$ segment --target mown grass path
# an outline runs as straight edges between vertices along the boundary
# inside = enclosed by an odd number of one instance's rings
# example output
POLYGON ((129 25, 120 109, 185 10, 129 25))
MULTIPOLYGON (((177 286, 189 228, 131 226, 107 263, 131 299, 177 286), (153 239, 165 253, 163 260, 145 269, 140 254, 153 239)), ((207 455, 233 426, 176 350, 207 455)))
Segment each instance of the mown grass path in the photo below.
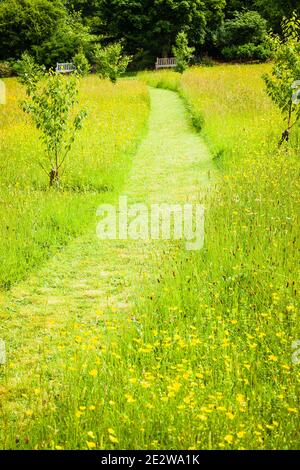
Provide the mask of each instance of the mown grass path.
MULTIPOLYGON (((5 368, 0 369, 0 414, 2 409, 3 419, 11 421, 4 424, 0 444, 1 449, 5 444, 7 432, 13 422, 17 422, 26 409, 28 398, 36 385, 36 372, 45 353, 50 357, 51 379, 54 383, 59 372, 59 345, 60 331, 66 330, 76 322, 87 328, 96 321, 97 312, 103 311, 106 318, 118 316, 120 325, 126 326, 126 319, 131 312, 131 305, 136 295, 142 295, 144 276, 155 276, 163 243, 138 241, 98 241, 94 226, 86 235, 71 242, 69 246, 46 263, 43 268, 2 296, 0 304, 0 337, 6 341, 8 362, 5 368)), ((183 103, 175 93, 164 90, 150 89, 152 105, 148 132, 133 161, 131 173, 123 191, 128 197, 130 202, 176 202, 196 201, 209 181, 209 175, 212 166, 208 152, 200 137, 191 128, 183 103)))

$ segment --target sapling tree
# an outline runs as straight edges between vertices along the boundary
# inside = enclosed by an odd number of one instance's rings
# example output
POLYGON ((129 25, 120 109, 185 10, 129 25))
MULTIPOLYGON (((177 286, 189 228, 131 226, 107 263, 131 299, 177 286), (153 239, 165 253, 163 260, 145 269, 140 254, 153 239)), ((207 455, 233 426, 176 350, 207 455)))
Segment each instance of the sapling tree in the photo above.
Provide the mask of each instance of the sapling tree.
POLYGON ((89 74, 91 69, 89 62, 84 53, 82 49, 81 48, 75 56, 74 56, 72 61, 75 66, 77 71, 80 75, 84 76, 89 74))
POLYGON ((25 62, 19 78, 26 88, 27 99, 21 103, 23 110, 31 116, 37 128, 41 133, 41 138, 46 150, 46 158, 39 162, 41 166, 49 177, 50 186, 58 186, 60 178, 60 171, 70 153, 73 144, 77 133, 81 129, 83 120, 86 116, 86 111, 82 109, 75 113, 74 109, 78 102, 78 77, 75 73, 71 77, 66 77, 61 74, 56 74, 52 71, 43 74, 33 60, 25 56, 25 62))
POLYGON ((283 33, 283 40, 277 36, 271 36, 270 41, 272 46, 275 64, 274 64, 271 75, 265 75, 264 78, 268 94, 280 110, 284 117, 286 123, 286 127, 282 134, 279 145, 289 141, 291 131, 300 120, 300 50, 300 22, 295 13, 290 20, 284 20, 282 25, 283 33))
POLYGON ((116 83, 117 79, 125 72, 131 60, 131 57, 123 54, 123 48, 121 43, 114 43, 102 48, 98 44, 95 48, 94 53, 94 57, 96 65, 96 69, 99 74, 102 78, 109 78, 112 83, 116 83))
POLYGON ((177 63, 176 69, 179 73, 183 73, 188 67, 192 57, 195 49, 193 47, 189 47, 188 43, 188 39, 186 33, 184 32, 179 32, 176 38, 176 46, 173 47, 172 51, 176 59, 176 63, 177 63))

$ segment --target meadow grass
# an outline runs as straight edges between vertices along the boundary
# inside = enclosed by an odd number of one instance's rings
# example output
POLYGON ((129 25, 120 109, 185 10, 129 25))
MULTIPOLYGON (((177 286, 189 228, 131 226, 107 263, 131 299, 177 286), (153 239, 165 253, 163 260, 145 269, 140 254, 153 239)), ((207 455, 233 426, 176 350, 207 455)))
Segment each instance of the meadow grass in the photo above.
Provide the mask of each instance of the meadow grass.
POLYGON ((78 135, 70 155, 63 170, 61 189, 52 191, 48 188, 49 178, 40 167, 40 162, 45 162, 44 150, 38 134, 29 117, 24 114, 20 107, 20 103, 24 97, 24 91, 14 78, 5 80, 7 91, 7 104, 0 107, 0 149, 1 153, 0 174, 0 235, 1 239, 0 258, 0 288, 8 288, 24 276, 72 238, 82 233, 93 218, 97 206, 103 199, 108 199, 120 189, 129 169, 131 158, 143 134, 147 120, 149 108, 149 99, 146 87, 141 83, 130 81, 122 81, 114 87, 111 83, 92 76, 82 80, 80 87, 80 106, 84 106, 89 113, 82 130, 78 135))
MULTIPOLYGON (((153 345, 153 364, 156 351, 149 332, 158 331, 158 343, 169 342, 171 351, 161 351, 163 366, 175 370, 165 376, 163 381, 167 387, 175 379, 178 389, 176 400, 182 400, 174 412, 166 399, 166 407, 177 424, 178 444, 182 441, 188 443, 187 428, 192 445, 208 448, 299 448, 299 365, 292 363, 292 343, 300 337, 298 316, 299 268, 298 260, 299 246, 299 131, 295 131, 290 146, 279 150, 278 143, 284 125, 281 117, 265 94, 261 76, 270 69, 270 65, 257 66, 221 66, 210 69, 196 68, 182 75, 178 89, 188 104, 192 119, 201 124, 202 132, 220 170, 217 184, 207 202, 205 249, 199 254, 189 254, 179 249, 172 264, 166 259, 161 275, 160 287, 153 300, 141 304, 143 341, 153 345), (175 366, 173 360, 180 350, 179 341, 182 341, 182 350, 175 366), (197 383, 197 371, 201 380, 197 383)), ((153 86, 158 79, 157 86, 163 81, 167 89, 169 82, 178 83, 178 74, 161 72, 159 80, 156 74, 143 74, 142 78, 153 86)), ((144 369, 142 361, 138 372, 144 369)))
MULTIPOLYGON (((282 128, 281 117, 265 95, 261 75, 269 66, 254 65, 191 69, 181 77, 172 72, 141 75, 148 84, 178 90, 185 99, 193 118, 200 124, 219 170, 215 185, 205 197, 206 213, 205 248, 200 252, 189 253, 179 244, 165 246, 164 257, 159 251, 155 275, 141 280, 141 291, 134 310, 127 318, 98 309, 93 319, 79 322, 75 317, 56 334, 43 336, 43 347, 38 351, 40 364, 31 377, 32 389, 24 389, 19 410, 13 395, 2 414, 1 446, 5 448, 74 449, 299 449, 299 364, 292 362, 292 343, 300 338, 298 302, 299 281, 297 261, 298 252, 299 168, 297 138, 293 138, 290 147, 277 150, 282 128)), ((5 398, 9 386, 4 380, 2 391, 5 398)))

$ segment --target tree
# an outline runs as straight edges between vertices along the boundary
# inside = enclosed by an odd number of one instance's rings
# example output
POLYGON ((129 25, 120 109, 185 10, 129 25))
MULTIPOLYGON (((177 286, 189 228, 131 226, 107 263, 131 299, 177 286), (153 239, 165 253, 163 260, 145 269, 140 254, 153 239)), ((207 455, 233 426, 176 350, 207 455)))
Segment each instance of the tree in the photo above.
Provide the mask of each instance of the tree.
POLYGON ((267 22, 257 11, 244 11, 242 12, 235 12, 232 19, 227 19, 219 31, 218 43, 224 58, 231 60, 233 59, 248 60, 252 59, 265 60, 270 56, 270 50, 266 43, 267 31, 267 22))
POLYGON ((285 17, 291 18, 294 11, 299 17, 300 13, 300 5, 299 0, 254 0, 255 9, 259 10, 262 15, 268 22, 269 27, 271 27, 275 32, 279 33, 283 32, 281 30, 282 19, 285 17))
MULTIPOLYGON (((212 53, 216 51, 217 33, 224 22, 225 16, 225 8, 228 0, 204 0, 205 10, 205 38, 203 46, 205 50, 212 53)), ((197 44, 194 44, 197 52, 197 44)))
MULTIPOLYGON (((204 43, 206 31, 205 6, 205 0, 121 0, 102 0, 101 7, 101 15, 103 22, 103 34, 107 34, 114 40, 119 41, 123 38, 126 52, 130 54, 143 53, 149 57, 149 62, 153 63, 155 57, 160 56, 166 56, 170 54, 175 43, 177 34, 181 31, 185 31, 187 35, 189 42, 192 46, 199 46, 204 43)), ((214 0, 217 3, 224 0, 214 0)), ((212 3, 213 0, 206 0, 212 3)))
POLYGON ((225 12, 227 19, 232 19, 237 11, 241 12, 245 9, 251 11, 258 11, 264 19, 266 19, 268 24, 268 28, 271 28, 278 33, 281 33, 281 24, 283 17, 291 17, 294 11, 299 15, 300 13, 300 5, 299 0, 227 0, 225 12))
POLYGON ((150 19, 152 27, 151 35, 148 40, 156 45, 156 50, 163 55, 170 54, 172 47, 176 40, 177 34, 181 31, 185 31, 190 44, 194 46, 199 45, 204 43, 206 31, 205 6, 203 0, 191 0, 188 2, 184 0, 154 0, 152 8, 150 12, 150 19))
POLYGON ((173 47, 173 53, 176 59, 176 63, 177 63, 176 69, 179 73, 183 73, 188 67, 194 51, 195 50, 193 47, 189 47, 188 45, 188 41, 187 36, 185 32, 181 32, 177 34, 176 42, 176 46, 173 47))
POLYGON ((73 57, 72 61, 76 68, 77 72, 81 75, 88 75, 90 72, 91 68, 89 62, 86 57, 82 49, 73 57))
POLYGON ((0 46, 0 60, 16 57, 20 57, 23 52, 27 50, 31 50, 33 46, 37 46, 51 36, 56 29, 57 23, 61 18, 65 18, 67 13, 60 0, 3 0, 0 4, 0 35, 1 39, 0 46))
POLYGON ((93 35, 94 34, 99 35, 101 30, 103 21, 101 15, 101 8, 102 0, 64 0, 69 13, 77 12, 81 14, 82 20, 84 25, 89 27, 93 35))
POLYGON ((289 141, 290 133, 292 129, 300 120, 300 109, 298 105, 299 94, 300 60, 300 22, 295 13, 291 20, 286 20, 282 23, 282 27, 284 38, 282 39, 278 36, 271 36, 271 41, 274 53, 274 59, 275 63, 271 75, 265 75, 264 78, 268 94, 281 111, 287 124, 280 141, 280 145, 289 141))
POLYGON ((131 59, 128 55, 123 55, 123 48, 121 43, 113 43, 104 48, 99 47, 101 46, 96 46, 94 53, 95 63, 96 61, 96 69, 99 74, 102 78, 109 78, 112 83, 116 83, 121 74, 125 72, 129 63, 131 59))
POLYGON ((87 57, 91 57, 95 42, 97 41, 97 37, 91 34, 89 27, 84 25, 81 20, 81 15, 77 13, 62 17, 57 23, 56 28, 50 36, 39 45, 32 47, 38 61, 49 67, 53 67, 58 62, 64 62, 71 61, 74 56, 81 50, 87 57))
POLYGON ((233 19, 226 20, 219 33, 219 43, 225 46, 236 45, 241 45, 251 43, 257 45, 263 42, 267 34, 267 21, 256 11, 244 11, 242 12, 235 12, 233 19))
POLYGON ((270 28, 281 35, 280 24, 283 16, 290 17, 294 10, 300 15, 300 0, 74 0, 0 0, 0 60, 6 61, 11 58, 19 57, 25 51, 31 52, 39 62, 51 67, 58 61, 69 61, 83 48, 84 55, 91 61, 94 44, 101 42, 106 45, 117 42, 122 42, 126 54, 133 56, 133 62, 142 66, 153 66, 156 57, 160 56, 165 57, 170 55, 178 33, 185 31, 190 46, 195 48, 195 56, 205 53, 216 55, 223 49, 227 58, 244 60, 253 58, 263 60, 268 56, 268 50, 262 40, 256 40, 259 35, 270 28))
POLYGON ((56 74, 51 71, 46 75, 28 54, 22 57, 20 68, 21 72, 19 80, 25 85, 26 89, 27 98, 22 104, 23 110, 31 116, 37 128, 41 133, 41 138, 46 150, 46 156, 45 161, 41 161, 40 165, 49 177, 50 186, 58 186, 60 179, 60 170, 69 154, 76 135, 82 126, 82 122, 86 115, 86 110, 80 110, 73 117, 74 109, 77 103, 78 87, 78 78, 75 74, 70 77, 63 77, 62 74, 56 74), (50 171, 46 168, 49 163, 50 171))

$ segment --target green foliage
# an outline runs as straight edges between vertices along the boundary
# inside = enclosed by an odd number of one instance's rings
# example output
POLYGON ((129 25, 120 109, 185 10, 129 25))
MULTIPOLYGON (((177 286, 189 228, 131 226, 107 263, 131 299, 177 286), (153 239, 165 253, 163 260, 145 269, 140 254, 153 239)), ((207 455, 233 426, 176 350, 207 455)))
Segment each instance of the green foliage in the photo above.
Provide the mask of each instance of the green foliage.
POLYGON ((242 45, 226 47, 222 49, 222 54, 225 59, 231 61, 237 60, 242 62, 254 60, 258 61, 263 62, 269 59, 271 55, 271 50, 267 43, 256 45, 252 43, 248 43, 242 45))
POLYGON ((219 33, 219 43, 225 45, 241 45, 249 43, 252 43, 256 45, 264 41, 267 33, 267 22, 257 11, 245 11, 243 12, 236 12, 233 19, 227 20, 225 22, 219 33))
POLYGON ((41 45, 33 48, 39 62, 45 64, 46 66, 53 67, 58 62, 69 62, 81 49, 86 56, 91 56, 92 51, 96 37, 90 33, 90 28, 82 24, 81 18, 80 14, 73 14, 68 16, 64 16, 57 22, 56 27, 53 33, 49 38, 45 39, 41 45))
POLYGON ((194 51, 195 50, 193 47, 189 47, 188 43, 188 39, 186 33, 184 32, 179 32, 176 38, 176 46, 174 46, 172 50, 177 63, 176 71, 180 72, 178 73, 183 73, 188 67, 194 51))
POLYGON ((281 33, 281 23, 283 17, 291 17, 294 10, 300 15, 300 5, 299 0, 226 0, 225 16, 229 19, 234 17, 235 12, 239 11, 243 11, 244 9, 258 11, 262 17, 266 19, 268 23, 268 27, 274 29, 277 33, 281 33))
POLYGON ((271 36, 270 40, 273 50, 273 56, 275 63, 271 75, 265 75, 264 78, 268 94, 281 111, 287 124, 286 128, 282 135, 280 145, 285 141, 289 141, 290 133, 291 129, 299 122, 300 116, 300 107, 296 104, 297 100, 298 92, 295 92, 296 82, 300 80, 300 22, 296 14, 289 20, 285 20, 282 25, 284 36, 283 41, 277 36, 271 36))
POLYGON ((36 63, 33 57, 26 52, 22 54, 21 59, 16 62, 14 66, 14 70, 17 74, 19 78, 20 83, 26 86, 26 93, 29 97, 33 91, 34 91, 36 87, 38 82, 42 79, 45 72, 44 68, 36 63))
POLYGON ((51 0, 3 0, 0 4, 0 33, 1 37, 0 46, 0 58, 5 60, 12 57, 19 57, 26 50, 32 50, 33 47, 41 45, 47 38, 49 38, 56 29, 57 22, 66 16, 66 11, 59 0, 49 1, 51 0))
POLYGON ((76 66, 77 72, 81 75, 88 75, 90 72, 91 68, 88 60, 85 55, 83 51, 81 50, 74 56, 72 61, 75 66, 76 66))
POLYGON ((100 6, 102 2, 102 0, 65 0, 66 7, 67 7, 70 12, 81 12, 84 17, 87 18, 91 18, 96 16, 100 14, 100 6))
POLYGON ((123 55, 123 48, 120 42, 108 45, 104 49, 97 45, 94 51, 94 58, 96 63, 96 67, 97 71, 102 78, 109 78, 112 83, 116 83, 117 79, 125 72, 130 61, 131 57, 123 55))
MULTIPOLYGON (((203 6, 205 14, 205 48, 207 52, 211 53, 212 50, 215 50, 215 46, 217 38, 217 33, 224 21, 224 11, 228 0, 203 0, 203 6)), ((197 50, 198 44, 194 44, 197 50)))
POLYGON ((52 166, 49 173, 45 161, 39 163, 50 178, 50 186, 57 185, 59 181, 60 170, 69 154, 76 135, 82 126, 82 122, 86 115, 86 110, 81 110, 73 117, 73 110, 77 103, 78 87, 78 77, 74 74, 66 79, 62 74, 55 74, 51 71, 46 77, 46 81, 41 80, 41 75, 35 72, 35 68, 28 72, 29 67, 31 62, 31 58, 25 57, 23 72, 20 76, 20 80, 26 87, 27 94, 30 98, 22 103, 23 110, 32 116, 34 122, 37 128, 41 133, 41 139, 46 150, 46 162, 52 166))
POLYGON ((178 33, 184 30, 188 36, 189 42, 192 46, 199 46, 204 43, 206 31, 206 10, 213 9, 212 5, 206 9, 206 3, 213 5, 224 3, 223 0, 149 0, 146 2, 131 0, 103 0, 101 3, 101 16, 103 20, 103 34, 108 34, 111 38, 119 40, 125 39, 125 46, 126 52, 133 55, 137 53, 144 58, 148 56, 148 63, 153 65, 155 58, 168 55, 170 54, 178 33))
POLYGON ((39 63, 51 67, 55 66, 56 62, 70 61, 81 47, 87 56, 91 52, 96 38, 90 31, 90 27, 83 24, 80 13, 68 13, 63 3, 59 0, 50 1, 48 0, 4 0, 0 5, 0 27, 1 33, 0 54, 0 58, 7 59, 13 57, 20 57, 23 52, 28 51, 32 54, 39 63))
POLYGON ((233 18, 225 21, 224 25, 220 28, 217 41, 221 50, 223 57, 228 60, 257 60, 264 61, 270 57, 270 49, 266 43, 267 31, 267 22, 257 11, 243 11, 241 12, 235 12, 233 18))
POLYGON ((81 46, 86 57, 91 63, 94 46, 104 37, 109 43, 122 42, 125 53, 133 56, 134 67, 140 69, 153 66, 156 57, 169 56, 179 32, 185 31, 190 46, 195 47, 195 55, 199 57, 206 54, 219 57, 223 48, 227 57, 242 61, 244 57, 262 61, 267 56, 268 46, 253 48, 264 43, 263 37, 268 28, 272 27, 277 33, 281 33, 280 24, 284 15, 290 17, 294 10, 300 14, 299 0, 210 0, 121 0, 0 0, 0 61, 20 57, 25 50, 34 55, 39 63, 52 67, 58 62, 71 61, 81 46))
POLYGON ((201 59, 199 63, 200 63, 200 65, 207 67, 213 67, 215 63, 214 62, 213 58, 207 55, 204 55, 201 59))
POLYGON ((290 18, 294 11, 300 16, 300 5, 299 0, 252 0, 256 9, 260 11, 264 18, 266 18, 270 27, 278 33, 281 33, 281 28, 282 18, 286 17, 290 18))
POLYGON ((5 62, 0 62, 0 78, 4 78, 9 77, 12 75, 13 71, 9 63, 5 62))

